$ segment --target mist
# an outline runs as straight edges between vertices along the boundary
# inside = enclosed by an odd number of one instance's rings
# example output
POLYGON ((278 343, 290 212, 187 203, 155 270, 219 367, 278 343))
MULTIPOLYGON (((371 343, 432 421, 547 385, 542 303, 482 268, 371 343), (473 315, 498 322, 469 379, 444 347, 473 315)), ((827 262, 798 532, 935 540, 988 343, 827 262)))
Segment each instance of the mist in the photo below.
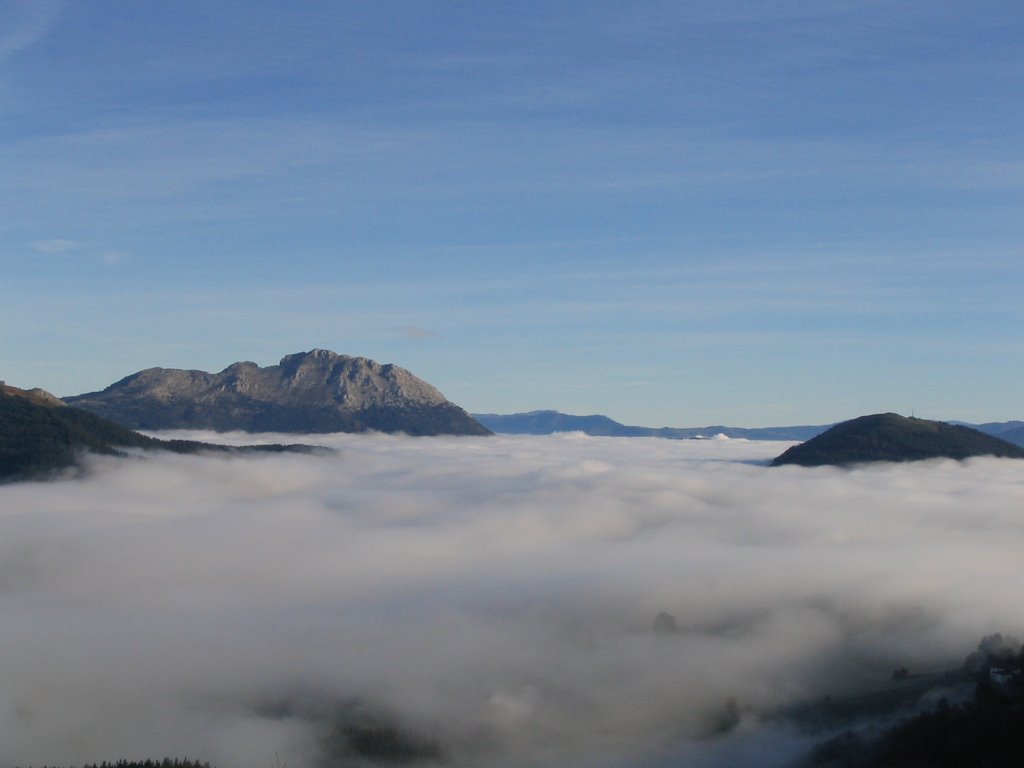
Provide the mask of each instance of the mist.
MULTIPOLYGON (((1024 463, 988 458, 842 469, 765 466, 786 444, 737 440, 681 441, 565 435, 544 437, 412 438, 377 435, 309 436, 336 450, 321 455, 86 457, 83 472, 59 480, 0 486, 0 765, 65 765, 122 758, 192 757, 226 768, 363 764, 350 747, 358 728, 393 728, 428 764, 493 767, 547 765, 611 768, 790 764, 815 737, 788 725, 783 713, 797 704, 878 687, 899 666, 936 669, 957 664, 982 636, 996 631, 1024 636, 1024 610, 1018 592, 1024 533, 1024 463)), ((179 433, 166 435, 226 442, 294 442, 294 436, 179 433)))

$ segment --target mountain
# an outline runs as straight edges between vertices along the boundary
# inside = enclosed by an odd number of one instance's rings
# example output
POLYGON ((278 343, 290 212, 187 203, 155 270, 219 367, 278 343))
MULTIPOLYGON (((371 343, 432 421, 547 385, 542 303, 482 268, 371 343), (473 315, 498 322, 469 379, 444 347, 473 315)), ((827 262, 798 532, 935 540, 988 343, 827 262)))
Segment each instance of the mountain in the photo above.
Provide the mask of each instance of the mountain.
POLYGON ((987 434, 998 437, 1002 439, 1020 446, 1024 446, 1024 422, 1015 419, 1015 421, 999 422, 994 422, 979 424, 972 424, 961 422, 954 422, 972 427, 987 434))
POLYGON ((624 425, 603 415, 576 416, 552 410, 540 410, 529 412, 503 415, 497 414, 473 414, 475 419, 492 431, 501 434, 532 434, 539 435, 570 431, 580 431, 592 436, 656 437, 682 439, 713 436, 721 433, 729 437, 762 440, 806 440, 824 431, 828 426, 805 426, 750 428, 729 427, 720 425, 701 427, 677 428, 667 427, 655 428, 624 425))
POLYGON ((380 364, 367 358, 342 356, 328 350, 316 349, 283 357, 279 365, 262 367, 250 362, 235 363, 218 373, 190 370, 150 368, 123 378, 102 391, 64 398, 66 402, 134 429, 180 428, 311 433, 380 431, 424 435, 453 434, 484 435, 490 432, 433 387, 401 367, 380 364))
POLYGON ((474 418, 493 432, 501 434, 520 434, 541 435, 562 432, 576 431, 597 436, 648 436, 653 430, 648 428, 626 426, 603 415, 580 416, 561 413, 553 410, 539 410, 525 413, 507 414, 473 414, 474 418))
POLYGON ((1024 447, 1024 426, 1021 426, 998 433, 998 437, 1001 439, 1019 446, 1024 447))
POLYGON ((29 401, 40 405, 55 406, 65 406, 64 402, 47 391, 37 388, 26 390, 8 385, 4 381, 0 381, 0 394, 4 395, 20 397, 29 401))
POLYGON ((775 459, 771 465, 797 464, 804 466, 839 465, 877 461, 910 461, 941 457, 960 459, 978 455, 1024 458, 1024 449, 1003 440, 965 426, 902 416, 891 413, 864 416, 838 424, 819 435, 799 445, 793 446, 775 459))
POLYGON ((123 455, 126 449, 163 450, 181 453, 194 453, 202 451, 242 452, 313 451, 312 447, 274 445, 237 448, 180 440, 165 441, 142 435, 86 411, 64 405, 59 399, 42 390, 21 390, 0 383, 0 482, 31 477, 74 465, 83 452, 111 455, 123 455))

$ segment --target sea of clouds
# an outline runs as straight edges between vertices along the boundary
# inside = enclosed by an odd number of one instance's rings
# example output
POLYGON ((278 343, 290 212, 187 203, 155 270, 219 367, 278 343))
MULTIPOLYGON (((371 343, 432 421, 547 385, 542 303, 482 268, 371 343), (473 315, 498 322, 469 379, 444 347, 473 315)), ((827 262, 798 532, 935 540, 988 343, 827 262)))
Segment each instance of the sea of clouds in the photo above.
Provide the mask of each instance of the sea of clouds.
MULTIPOLYGON (((803 732, 780 714, 797 704, 880 687, 897 666, 938 669, 959 663, 985 633, 1023 634, 1024 462, 988 458, 842 469, 765 466, 787 444, 733 440, 682 441, 564 436, 430 439, 358 434, 308 437, 335 450, 321 454, 89 457, 80 476, 0 487, 0 765, 65 765, 122 758, 192 757, 226 768, 299 768, 360 764, 348 749, 353 728, 394 728, 444 765, 601 767, 788 765, 820 735, 803 732)), ((234 443, 294 440, 295 436, 168 434, 234 443)))

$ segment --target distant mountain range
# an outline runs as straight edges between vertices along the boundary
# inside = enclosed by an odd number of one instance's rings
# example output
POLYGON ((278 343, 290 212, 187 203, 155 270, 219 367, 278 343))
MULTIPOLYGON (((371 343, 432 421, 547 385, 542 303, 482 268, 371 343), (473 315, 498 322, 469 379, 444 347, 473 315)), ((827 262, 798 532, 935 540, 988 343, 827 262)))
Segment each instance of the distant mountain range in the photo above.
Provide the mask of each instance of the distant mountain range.
POLYGON ((66 397, 65 402, 134 429, 190 428, 229 431, 313 433, 378 431, 425 435, 455 434, 484 435, 491 433, 461 408, 448 401, 437 389, 398 366, 337 354, 328 350, 316 349, 283 357, 278 365, 263 367, 251 362, 236 362, 217 374, 194 370, 151 368, 132 374, 101 391, 66 397))
POLYGON ((702 427, 673 428, 669 427, 653 428, 621 424, 604 415, 575 416, 552 410, 541 410, 507 415, 493 414, 473 414, 474 418, 493 432, 501 434, 529 434, 540 435, 571 431, 578 431, 595 436, 638 437, 656 437, 680 439, 710 437, 721 434, 734 438, 795 441, 806 440, 826 430, 829 425, 746 428, 717 425, 702 427))
MULTIPOLYGON (((716 425, 701 427, 667 427, 655 428, 625 425, 603 415, 571 415, 552 410, 538 410, 529 412, 510 414, 477 413, 472 416, 487 428, 498 434, 525 434, 544 435, 559 432, 576 431, 595 436, 644 437, 657 437, 681 439, 708 438, 720 434, 732 438, 741 438, 757 440, 806 441, 824 432, 833 424, 747 428, 716 425)), ((1024 447, 1024 421, 1008 421, 974 425, 961 422, 954 422, 1024 447)))
POLYGON ((161 450, 180 453, 217 452, 268 452, 291 451, 310 452, 317 449, 305 446, 262 445, 237 448, 182 440, 165 441, 142 435, 89 412, 68 406, 51 394, 39 389, 23 390, 0 383, 0 482, 35 477, 75 465, 84 452, 109 455, 122 455, 128 450, 161 450))
POLYGON ((1024 458, 1024 448, 967 426, 907 417, 891 413, 864 416, 838 424, 802 444, 792 446, 773 461, 773 466, 792 464, 804 466, 841 465, 878 461, 901 462, 943 457, 959 459, 982 455, 1016 458, 1024 458))
MULTIPOLYGON (((508 415, 478 414, 479 424, 428 385, 402 369, 320 350, 285 357, 279 366, 261 368, 252 363, 236 363, 218 374, 153 368, 130 376, 100 392, 68 399, 73 402, 147 428, 176 427, 294 431, 352 431, 392 426, 410 434, 440 434, 457 430, 471 434, 543 434, 578 430, 594 436, 651 436, 667 438, 701 438, 722 434, 736 438, 800 441, 774 460, 773 465, 842 465, 873 461, 907 461, 937 457, 963 458, 978 455, 1024 458, 1024 447, 1003 438, 1022 439, 1024 426, 1021 422, 988 423, 974 427, 900 416, 892 413, 865 416, 835 425, 762 428, 709 427, 699 428, 649 428, 623 425, 603 415, 575 416, 550 410, 508 415), (328 391, 334 406, 323 404, 328 391)), ((71 406, 42 389, 23 390, 0 383, 0 481, 27 477, 73 465, 81 453, 120 454, 126 449, 167 450, 178 452, 249 450, 313 450, 306 446, 258 446, 236 449, 182 440, 162 441, 138 433, 89 410, 71 406)))
POLYGON ((1017 420, 1004 422, 994 422, 979 424, 972 424, 964 422, 949 422, 973 428, 1019 446, 1024 447, 1024 422, 1017 420))

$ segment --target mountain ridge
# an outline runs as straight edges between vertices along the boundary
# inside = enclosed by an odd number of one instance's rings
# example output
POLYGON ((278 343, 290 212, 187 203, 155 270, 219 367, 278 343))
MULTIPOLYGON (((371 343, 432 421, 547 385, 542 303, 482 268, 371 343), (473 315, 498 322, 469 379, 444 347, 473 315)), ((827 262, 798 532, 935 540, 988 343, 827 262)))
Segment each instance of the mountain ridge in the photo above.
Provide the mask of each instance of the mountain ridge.
POLYGON ((793 464, 807 467, 828 465, 843 466, 868 462, 900 462, 939 458, 963 459, 983 455, 1024 459, 1024 448, 978 430, 961 425, 902 416, 893 412, 863 416, 837 424, 821 434, 801 444, 790 447, 772 461, 772 467, 793 464))
POLYGON ((23 398, 41 405, 60 407, 67 405, 62 400, 51 393, 40 388, 35 388, 27 390, 9 385, 4 381, 0 381, 0 395, 5 395, 19 397, 23 398))
POLYGON ((673 439, 689 439, 713 436, 719 434, 734 438, 789 441, 807 440, 827 429, 830 425, 808 425, 750 428, 713 425, 702 427, 647 427, 626 425, 600 414, 581 416, 563 413, 553 410, 538 410, 512 414, 489 414, 473 413, 474 418, 493 432, 501 434, 549 434, 566 431, 580 431, 593 436, 638 437, 659 437, 673 439))
MULTIPOLYGON (((721 434, 731 438, 741 438, 757 440, 806 441, 824 432, 836 424, 814 425, 786 425, 771 427, 738 427, 722 425, 712 425, 701 427, 649 427, 626 425, 601 414, 577 415, 547 409, 507 414, 485 413, 471 414, 480 422, 497 434, 528 434, 541 435, 567 431, 578 431, 593 436, 660 437, 672 439, 693 439, 721 434)), ((947 422, 968 427, 1024 447, 1024 421, 990 422, 979 424, 956 421, 947 422)))
POLYGON ((0 482, 38 477, 77 465, 81 454, 124 455, 131 450, 160 450, 178 453, 222 452, 235 453, 268 452, 313 452, 320 449, 298 445, 268 445, 233 447, 183 440, 162 440, 141 434, 84 410, 65 405, 44 390, 23 390, 0 385, 0 482))
POLYGON ((149 368, 126 376, 103 390, 64 398, 65 402, 135 429, 161 429, 178 428, 309 433, 378 431, 425 435, 454 434, 483 435, 491 433, 462 409, 446 399, 439 390, 398 365, 382 364, 367 358, 340 355, 329 350, 315 349, 284 356, 278 365, 262 367, 250 361, 235 362, 216 374, 194 369, 149 368))

